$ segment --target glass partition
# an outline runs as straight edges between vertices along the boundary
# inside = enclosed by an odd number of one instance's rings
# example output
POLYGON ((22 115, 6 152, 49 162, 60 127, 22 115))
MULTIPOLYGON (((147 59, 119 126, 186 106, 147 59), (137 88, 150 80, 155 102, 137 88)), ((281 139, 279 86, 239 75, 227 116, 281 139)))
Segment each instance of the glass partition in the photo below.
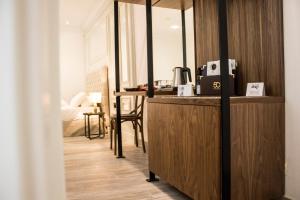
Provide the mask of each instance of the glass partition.
MULTIPOLYGON (((154 69, 154 80, 157 81, 164 80, 173 81, 173 69, 176 67, 183 67, 183 49, 182 16, 180 10, 170 9, 157 7, 153 7, 153 47, 154 69)), ((194 42, 194 38, 193 11, 193 7, 185 11, 186 36, 187 60, 187 67, 191 68, 192 76, 192 83, 195 83, 195 63, 194 42)))

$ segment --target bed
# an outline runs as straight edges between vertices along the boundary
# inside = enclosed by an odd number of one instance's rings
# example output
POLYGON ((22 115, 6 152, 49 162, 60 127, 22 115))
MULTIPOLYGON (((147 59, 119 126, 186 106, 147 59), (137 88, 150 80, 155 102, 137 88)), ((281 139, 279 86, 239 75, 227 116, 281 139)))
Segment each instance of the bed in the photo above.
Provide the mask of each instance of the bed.
MULTIPOLYGON (((93 111, 93 107, 76 107, 66 106, 61 108, 62 119, 63 121, 63 127, 64 137, 68 137, 83 136, 84 134, 84 118, 83 113, 87 112, 91 112, 93 111)), ((92 123, 92 129, 94 129, 95 125, 96 124, 92 123)))
MULTIPOLYGON (((103 67, 100 69, 94 70, 88 73, 86 77, 86 91, 80 92, 73 97, 70 103, 68 103, 62 100, 61 107, 61 112, 63 124, 63 129, 64 137, 69 137, 84 136, 84 118, 83 113, 89 112, 93 112, 93 107, 89 101, 88 98, 89 93, 94 92, 101 92, 102 96, 102 103, 103 109, 105 113, 106 123, 109 121, 109 107, 108 88, 107 67, 103 67)), ((97 117, 93 117, 91 121, 91 132, 97 132, 98 128, 98 122, 97 117)))

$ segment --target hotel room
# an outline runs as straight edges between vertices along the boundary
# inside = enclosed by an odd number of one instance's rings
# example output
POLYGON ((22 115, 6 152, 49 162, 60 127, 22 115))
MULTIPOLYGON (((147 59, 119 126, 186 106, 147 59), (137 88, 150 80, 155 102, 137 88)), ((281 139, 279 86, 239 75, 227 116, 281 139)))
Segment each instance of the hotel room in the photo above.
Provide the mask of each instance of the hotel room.
POLYGON ((189 200, 300 200, 300 175, 299 136, 300 99, 298 81, 300 50, 299 0, 33 0, 29 1, 3 0, 0 4, 0 108, 1 135, 0 146, 0 200, 120 200, 189 200))

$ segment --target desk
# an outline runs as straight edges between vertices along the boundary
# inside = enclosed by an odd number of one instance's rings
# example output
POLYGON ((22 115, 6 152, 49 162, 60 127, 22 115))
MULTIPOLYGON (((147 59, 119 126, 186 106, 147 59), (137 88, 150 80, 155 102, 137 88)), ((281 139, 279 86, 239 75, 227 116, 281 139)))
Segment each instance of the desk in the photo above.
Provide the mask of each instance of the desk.
POLYGON ((136 91, 128 92, 124 91, 126 92, 114 92, 114 95, 117 96, 146 96, 147 92, 146 94, 146 91, 136 91))
MULTIPOLYGON (((121 158, 123 157, 123 151, 122 146, 123 148, 122 141, 122 132, 121 123, 121 119, 119 121, 117 118, 116 123, 119 128, 118 129, 118 157, 121 158)), ((147 96, 147 92, 145 91, 126 91, 122 92, 114 92, 114 94, 116 97, 129 96, 147 96)), ((157 96, 161 95, 162 96, 168 96, 176 94, 178 92, 170 91, 156 91, 153 93, 157 96)), ((117 113, 117 117, 118 115, 121 117, 121 113, 117 113)))

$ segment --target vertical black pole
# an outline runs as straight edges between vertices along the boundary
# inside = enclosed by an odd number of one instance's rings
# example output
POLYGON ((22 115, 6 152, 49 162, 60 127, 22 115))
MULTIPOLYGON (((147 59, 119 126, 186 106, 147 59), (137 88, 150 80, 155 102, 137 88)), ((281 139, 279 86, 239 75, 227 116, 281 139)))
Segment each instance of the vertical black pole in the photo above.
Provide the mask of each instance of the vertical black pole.
POLYGON ((196 11, 195 0, 193 0, 193 22, 194 28, 193 26, 194 30, 194 48, 195 62, 194 60, 195 64, 195 70, 194 68, 195 74, 195 84, 197 80, 197 69, 198 65, 197 56, 197 41, 196 34, 197 36, 196 23, 196 11))
MULTIPOLYGON (((153 99, 154 95, 153 76, 153 45, 152 26, 152 0, 146 0, 146 15, 147 35, 147 54, 148 74, 148 97, 153 99)), ((149 171, 149 177, 146 181, 151 182, 157 181, 159 180, 155 177, 155 173, 149 171)))
POLYGON ((147 54, 148 72, 148 97, 151 98, 154 96, 153 76, 153 45, 152 26, 152 0, 146 0, 146 16, 147 34, 147 54))
POLYGON ((187 50, 186 43, 186 29, 185 14, 185 10, 183 10, 181 11, 182 27, 182 37, 183 53, 183 67, 187 67, 187 52, 186 48, 187 50))
POLYGON ((226 0, 218 0, 219 22, 219 36, 220 50, 221 72, 221 131, 221 144, 222 150, 221 155, 222 155, 221 159, 222 169, 222 200, 231 200, 231 144, 230 139, 231 141, 230 126, 230 104, 229 81, 229 77, 228 54, 228 47, 227 12, 227 7, 226 0))
MULTIPOLYGON (((116 92, 120 92, 120 67, 119 48, 119 10, 118 1, 116 0, 114 2, 114 22, 115 46, 115 74, 116 88, 116 92)), ((121 101, 120 96, 117 96, 116 99, 116 113, 117 111, 116 124, 117 126, 115 127, 118 134, 118 158, 123 158, 122 144, 122 140, 121 121, 121 101)))

